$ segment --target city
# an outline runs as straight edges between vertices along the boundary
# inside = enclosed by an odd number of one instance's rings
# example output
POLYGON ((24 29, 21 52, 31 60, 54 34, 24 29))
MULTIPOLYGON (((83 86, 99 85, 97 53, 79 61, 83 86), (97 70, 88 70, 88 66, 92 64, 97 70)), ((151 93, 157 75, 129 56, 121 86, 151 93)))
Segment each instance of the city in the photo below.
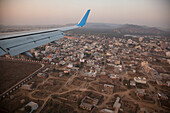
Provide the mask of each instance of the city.
POLYGON ((170 0, 0 0, 0 113, 170 113, 170 12, 170 0))
MULTIPOLYGON (((9 66, 8 62, 12 61, 15 63, 14 68, 20 65, 24 68, 17 68, 22 71, 18 73, 14 71, 10 78, 14 78, 8 80, 11 84, 10 86, 8 82, 2 82, 1 86, 1 90, 5 91, 14 84, 14 79, 19 81, 24 78, 19 78, 14 74, 21 74, 25 73, 23 69, 28 68, 27 74, 31 73, 38 69, 39 70, 29 76, 24 80, 29 82, 22 83, 22 81, 9 92, 4 93, 1 97, 0 105, 4 107, 1 110, 12 112, 20 113, 24 112, 24 107, 29 110, 28 104, 32 105, 31 110, 35 110, 36 112, 47 113, 53 113, 57 112, 66 113, 70 112, 77 113, 84 113, 88 112, 95 113, 120 113, 129 112, 133 113, 138 112, 162 112, 168 112, 170 104, 169 97, 169 90, 170 82, 169 78, 170 68, 170 51, 169 44, 170 39, 166 37, 156 36, 125 35, 122 37, 113 37, 105 35, 78 34, 73 31, 69 31, 65 37, 58 40, 58 44, 54 43, 50 43, 31 50, 30 51, 34 57, 32 58, 25 55, 18 55, 11 58, 6 54, 5 57, 1 57, 1 62, 6 62, 5 64, 1 64, 1 67, 9 66)), ((6 81, 6 76, 0 80, 2 81, 6 81)))

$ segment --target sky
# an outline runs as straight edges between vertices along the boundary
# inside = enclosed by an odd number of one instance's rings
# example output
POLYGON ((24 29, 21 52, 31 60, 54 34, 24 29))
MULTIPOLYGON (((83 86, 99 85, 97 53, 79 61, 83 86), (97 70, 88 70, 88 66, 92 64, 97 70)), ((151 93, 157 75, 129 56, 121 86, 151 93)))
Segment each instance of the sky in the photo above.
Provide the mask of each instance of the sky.
POLYGON ((60 25, 72 23, 76 23, 80 20, 87 9, 91 9, 91 12, 89 16, 88 22, 102 23, 125 24, 131 24, 144 25, 154 27, 170 28, 170 0, 0 0, 0 24, 7 25, 60 25))

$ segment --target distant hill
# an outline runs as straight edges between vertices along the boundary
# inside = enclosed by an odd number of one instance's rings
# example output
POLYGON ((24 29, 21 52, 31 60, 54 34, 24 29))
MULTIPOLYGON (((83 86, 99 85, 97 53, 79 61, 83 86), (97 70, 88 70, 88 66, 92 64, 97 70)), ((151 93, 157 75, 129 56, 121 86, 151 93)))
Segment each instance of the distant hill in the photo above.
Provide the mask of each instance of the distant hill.
POLYGON ((113 29, 121 27, 123 25, 117 24, 103 23, 87 23, 85 27, 86 28, 88 28, 93 29, 91 28, 96 29, 113 29))
POLYGON ((112 30, 114 32, 125 34, 136 34, 140 35, 138 34, 143 35, 170 35, 170 32, 164 31, 159 29, 155 27, 142 26, 138 25, 128 24, 120 25, 122 24, 117 24, 101 23, 88 23, 85 27, 85 29, 91 29, 102 30, 102 29, 104 30, 109 29, 107 30, 112 30))
MULTIPOLYGON (((125 25, 119 24, 101 23, 87 23, 86 26, 80 29, 73 30, 75 31, 73 32, 82 33, 107 33, 114 34, 112 33, 121 34, 130 34, 147 35, 159 35, 170 36, 170 31, 164 31, 159 29, 155 27, 139 26, 140 25, 124 24, 125 25)), ((8 26, 0 25, 0 33, 13 32, 27 31, 34 30, 38 30, 54 28, 61 27, 61 25, 41 25, 29 26, 25 25, 21 26, 8 26)), ((69 26, 74 25, 76 24, 68 24, 66 25, 63 26, 69 26)))
POLYGON ((142 26, 136 25, 126 24, 120 27, 115 29, 116 30, 117 30, 122 33, 125 34, 139 34, 154 35, 162 35, 166 34, 166 32, 157 28, 153 27, 142 26))

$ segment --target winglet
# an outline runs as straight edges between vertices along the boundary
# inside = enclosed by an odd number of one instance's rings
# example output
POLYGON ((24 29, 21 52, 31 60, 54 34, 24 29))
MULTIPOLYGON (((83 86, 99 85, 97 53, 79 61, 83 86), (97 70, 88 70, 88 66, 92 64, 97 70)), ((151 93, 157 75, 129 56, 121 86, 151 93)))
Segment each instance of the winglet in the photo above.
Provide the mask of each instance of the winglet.
POLYGON ((86 23, 88 16, 90 12, 90 9, 88 9, 84 16, 81 20, 77 25, 78 26, 83 27, 86 23))

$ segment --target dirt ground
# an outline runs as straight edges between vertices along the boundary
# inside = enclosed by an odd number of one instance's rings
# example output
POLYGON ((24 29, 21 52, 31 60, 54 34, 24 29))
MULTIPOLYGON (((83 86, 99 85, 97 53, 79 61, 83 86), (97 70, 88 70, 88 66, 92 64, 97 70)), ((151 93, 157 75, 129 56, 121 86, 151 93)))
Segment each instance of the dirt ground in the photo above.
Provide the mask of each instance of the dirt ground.
POLYGON ((0 59, 0 94, 2 93, 15 84, 27 76, 35 71, 39 68, 41 67, 41 65, 37 63, 33 63, 21 61, 17 61, 7 60, 0 59))

